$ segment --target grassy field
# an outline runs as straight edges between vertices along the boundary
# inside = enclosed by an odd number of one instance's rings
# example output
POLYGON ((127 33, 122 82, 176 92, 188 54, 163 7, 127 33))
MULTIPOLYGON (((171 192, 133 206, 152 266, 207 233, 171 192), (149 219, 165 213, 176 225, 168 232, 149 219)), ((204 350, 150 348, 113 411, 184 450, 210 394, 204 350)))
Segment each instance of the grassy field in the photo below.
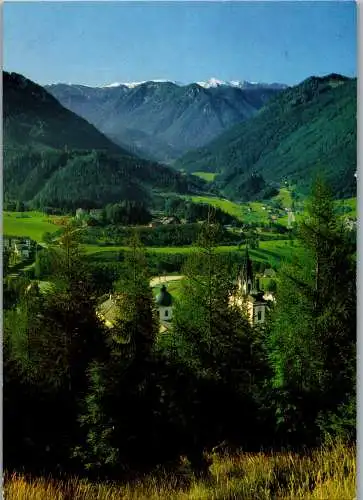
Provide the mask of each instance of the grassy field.
MULTIPOLYGON (((180 295, 180 287, 181 281, 171 281, 165 283, 167 290, 173 297, 177 299, 180 295)), ((157 285, 152 288, 154 297, 156 297, 160 292, 161 287, 164 282, 163 282, 159 285, 157 285)))
POLYGON ((200 171, 198 172, 193 172, 193 176, 194 175, 203 179, 208 182, 212 182, 218 174, 217 173, 205 172, 200 171))
POLYGON ((168 475, 161 473, 157 476, 147 476, 134 483, 117 484, 93 483, 70 478, 67 482, 44 479, 27 479, 22 475, 5 476, 4 497, 14 500, 107 500, 224 500, 354 500, 356 496, 356 450, 343 445, 337 445, 333 448, 316 450, 304 456, 299 456, 292 453, 263 453, 253 454, 247 453, 231 456, 221 456, 211 455, 210 478, 206 480, 198 480, 193 477, 184 461, 179 474, 168 475))
POLYGON ((214 196, 190 196, 192 197, 185 196, 184 198, 188 199, 195 203, 202 203, 211 205, 211 206, 219 208, 225 212, 235 217, 239 220, 246 223, 259 222, 264 223, 268 223, 268 213, 261 208, 265 205, 260 202, 238 203, 222 198, 214 196))
MULTIPOLYGON (((291 261, 293 257, 300 258, 303 254, 303 250, 296 240, 292 243, 287 240, 272 240, 270 241, 261 241, 258 248, 249 250, 252 260, 259 262, 264 262, 268 263, 273 267, 278 267, 284 261, 291 261)), ((120 251, 127 251, 129 247, 121 246, 111 246, 83 245, 83 249, 87 257, 92 260, 101 261, 117 261, 120 251)), ((187 246, 185 247, 146 247, 145 250, 151 254, 180 254, 187 255, 196 250, 194 246, 187 246)), ((244 253, 244 244, 240 247, 234 245, 232 246, 223 246, 217 247, 216 251, 222 253, 234 252, 241 251, 241 260, 244 253)))
POLYGON ((40 212, 33 211, 31 212, 3 212, 3 232, 5 236, 9 236, 28 237, 33 240, 40 242, 44 233, 47 232, 51 233, 56 231, 61 227, 54 222, 59 222, 63 219, 67 219, 66 217, 56 216, 50 216, 40 212))

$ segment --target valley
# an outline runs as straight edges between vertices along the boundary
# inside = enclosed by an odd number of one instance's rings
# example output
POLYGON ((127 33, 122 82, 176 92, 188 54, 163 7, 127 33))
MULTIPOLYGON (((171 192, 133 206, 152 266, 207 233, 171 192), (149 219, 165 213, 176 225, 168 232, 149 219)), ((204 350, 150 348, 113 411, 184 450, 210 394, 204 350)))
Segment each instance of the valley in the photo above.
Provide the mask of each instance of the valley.
POLYGON ((4 208, 3 212, 5 400, 7 491, 19 493, 17 498, 94 498, 105 498, 165 498, 267 498, 346 498, 354 492, 356 255, 357 211, 356 184, 356 79, 335 74, 309 78, 294 86, 215 80, 184 85, 164 80, 94 87, 60 84, 40 86, 20 74, 4 72, 4 208), (53 476, 55 480, 32 479, 53 476))

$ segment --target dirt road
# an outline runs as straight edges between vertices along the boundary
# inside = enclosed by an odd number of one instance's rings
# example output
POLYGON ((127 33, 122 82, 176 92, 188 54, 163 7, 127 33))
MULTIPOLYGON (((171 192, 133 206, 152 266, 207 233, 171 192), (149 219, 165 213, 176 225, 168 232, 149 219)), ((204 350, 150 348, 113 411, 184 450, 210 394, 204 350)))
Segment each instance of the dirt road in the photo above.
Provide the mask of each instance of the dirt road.
POLYGON ((157 276, 152 278, 150 281, 150 286, 153 287, 166 282, 175 281, 181 280, 183 277, 182 275, 176 275, 178 276, 172 275, 168 276, 160 275, 162 276, 157 276))

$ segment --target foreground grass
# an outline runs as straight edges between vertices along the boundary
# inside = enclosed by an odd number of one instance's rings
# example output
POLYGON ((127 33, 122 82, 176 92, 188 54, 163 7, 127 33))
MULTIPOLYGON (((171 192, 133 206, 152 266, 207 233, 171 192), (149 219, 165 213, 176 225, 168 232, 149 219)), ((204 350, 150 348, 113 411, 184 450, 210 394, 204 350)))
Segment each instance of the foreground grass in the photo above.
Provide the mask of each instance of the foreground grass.
POLYGON ((243 454, 225 457, 213 456, 213 462, 210 468, 211 477, 207 480, 197 480, 185 470, 177 474, 163 474, 145 477, 134 483, 119 484, 94 483, 72 479, 63 482, 44 479, 27 480, 21 475, 14 475, 5 479, 5 497, 14 500, 64 500, 68 499, 81 500, 132 500, 136 499, 147 500, 167 499, 172 500, 273 500, 353 500, 356 496, 356 471, 355 448, 337 444, 333 449, 321 449, 301 457, 293 453, 257 454, 243 454))

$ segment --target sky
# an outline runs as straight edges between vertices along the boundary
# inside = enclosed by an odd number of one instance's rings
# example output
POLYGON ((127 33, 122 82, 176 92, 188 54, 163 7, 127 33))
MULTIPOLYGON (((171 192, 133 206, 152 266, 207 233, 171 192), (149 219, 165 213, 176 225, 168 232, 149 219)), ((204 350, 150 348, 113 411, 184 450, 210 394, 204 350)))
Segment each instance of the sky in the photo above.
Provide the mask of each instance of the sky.
POLYGON ((60 82, 98 86, 118 82, 143 81, 153 79, 166 79, 185 83, 207 80, 213 76, 222 80, 244 80, 269 83, 278 82, 293 85, 312 75, 321 76, 333 72, 355 77, 357 53, 356 6, 351 0, 338 1, 248 2, 64 2, 5 2, 3 14, 3 58, 5 70, 20 73, 41 85, 60 82))

